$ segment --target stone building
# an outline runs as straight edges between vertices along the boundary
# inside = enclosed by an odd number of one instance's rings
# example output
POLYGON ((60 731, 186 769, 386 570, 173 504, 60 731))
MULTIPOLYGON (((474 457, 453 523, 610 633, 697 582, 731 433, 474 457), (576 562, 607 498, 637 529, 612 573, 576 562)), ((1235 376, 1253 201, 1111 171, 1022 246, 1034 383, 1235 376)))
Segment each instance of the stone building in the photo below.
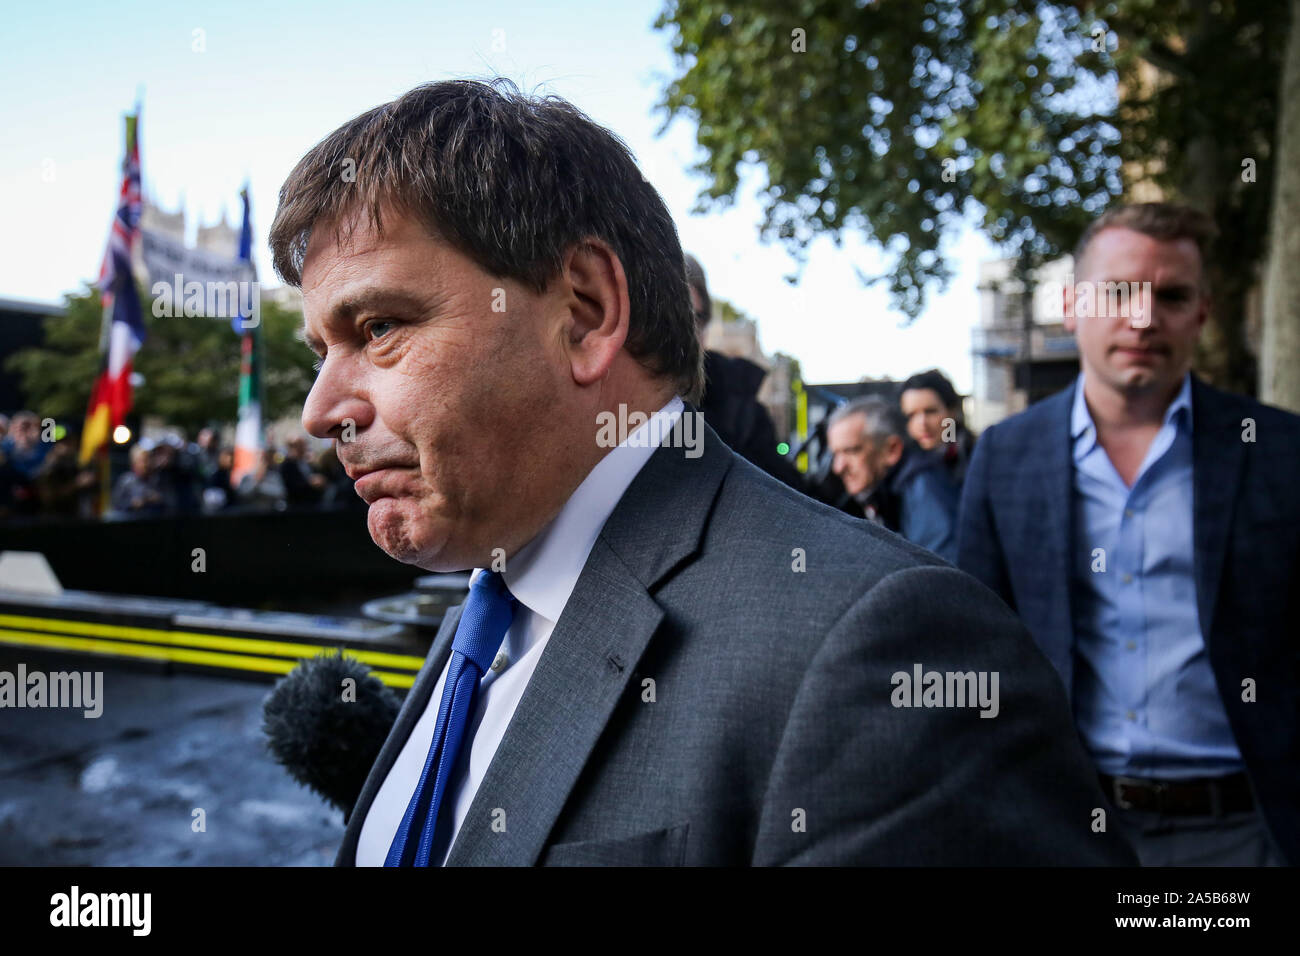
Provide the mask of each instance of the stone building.
POLYGON ((1071 281, 1073 258, 1068 256, 1046 263, 1032 275, 1033 295, 1027 303, 1024 285, 1014 274, 1015 259, 995 260, 981 264, 979 284, 980 300, 979 325, 972 330, 973 390, 967 405, 968 425, 977 433, 989 426, 1068 386, 1078 372, 1078 353, 1074 338, 1063 325, 1062 292, 1065 282, 1071 281))

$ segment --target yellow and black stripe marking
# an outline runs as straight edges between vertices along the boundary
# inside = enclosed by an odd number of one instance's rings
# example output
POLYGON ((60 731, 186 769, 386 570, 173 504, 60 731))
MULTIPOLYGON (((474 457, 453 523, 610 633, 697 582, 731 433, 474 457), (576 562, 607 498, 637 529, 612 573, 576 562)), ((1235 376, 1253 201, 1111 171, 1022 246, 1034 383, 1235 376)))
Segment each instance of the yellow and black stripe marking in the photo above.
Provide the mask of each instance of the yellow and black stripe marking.
MULTIPOLYGON (((268 675, 285 675, 302 660, 336 649, 338 645, 274 640, 222 634, 92 622, 79 619, 0 614, 0 644, 34 647, 49 650, 86 653, 177 664, 195 668, 255 672, 268 675)), ((425 659, 419 656, 379 651, 344 648, 344 654, 370 666, 377 677, 390 687, 410 689, 425 659)))

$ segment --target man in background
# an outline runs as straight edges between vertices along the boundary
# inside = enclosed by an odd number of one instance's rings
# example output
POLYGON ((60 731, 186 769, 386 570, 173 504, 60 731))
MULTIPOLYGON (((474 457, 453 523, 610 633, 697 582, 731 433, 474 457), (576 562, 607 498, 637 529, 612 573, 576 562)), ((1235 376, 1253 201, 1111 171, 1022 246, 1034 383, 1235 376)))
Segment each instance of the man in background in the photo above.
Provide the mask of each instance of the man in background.
POLYGON ((962 498, 958 564, 993 588, 1020 615, 1060 674, 1072 700, 1076 723, 1127 834, 1145 865, 1300 863, 1300 688, 1298 682, 1300 594, 1300 417, 1207 386, 1189 370, 1210 305, 1203 261, 1212 223, 1199 211, 1173 204, 1151 203, 1113 208, 1087 228, 1074 251, 1074 275, 1064 294, 1065 325, 1077 338, 1082 369, 1073 386, 983 433, 974 451, 962 498))
POLYGON ((828 442, 832 455, 832 471, 842 482, 848 499, 840 503, 843 510, 860 515, 955 563, 956 557, 957 494, 937 457, 926 454, 906 440, 904 419, 897 407, 879 397, 869 396, 849 401, 832 412, 828 421, 828 442))
POLYGON ((280 472, 288 505, 292 507, 310 507, 320 503, 325 489, 326 481, 323 475, 318 474, 309 458, 307 442, 304 436, 292 436, 286 443, 284 459, 280 465, 280 472))
POLYGON ((53 443, 41 441, 39 419, 35 413, 24 410, 14 414, 10 422, 8 432, 0 443, 0 448, 11 468, 19 474, 23 481, 29 482, 34 479, 53 443))
MULTIPOLYGON (((705 389, 700 408, 706 421, 726 444, 743 457, 777 479, 798 490, 804 490, 803 477, 792 463, 777 451, 777 437, 768 411, 756 398, 767 373, 756 364, 742 357, 727 356, 713 350, 705 350, 705 389)), ((703 269, 693 256, 685 255, 687 282, 698 335, 702 346, 711 314, 711 302, 703 269)))
POLYGON ((236 494, 240 504, 256 509, 282 511, 288 506, 285 485, 282 475, 276 463, 275 449, 268 448, 259 453, 255 467, 242 476, 236 488, 236 494))
POLYGON ((140 443, 132 447, 129 454, 130 470, 119 477, 113 487, 111 497, 113 510, 125 516, 160 515, 166 510, 166 500, 156 472, 154 455, 150 446, 140 443))

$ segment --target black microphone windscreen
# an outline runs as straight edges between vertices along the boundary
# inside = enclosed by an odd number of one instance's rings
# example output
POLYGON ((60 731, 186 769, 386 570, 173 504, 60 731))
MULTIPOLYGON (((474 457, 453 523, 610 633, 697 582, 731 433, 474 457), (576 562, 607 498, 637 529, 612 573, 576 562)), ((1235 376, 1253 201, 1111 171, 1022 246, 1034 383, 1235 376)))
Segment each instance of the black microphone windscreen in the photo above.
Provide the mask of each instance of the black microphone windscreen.
POLYGON ((296 779, 342 810, 346 822, 402 705, 396 694, 376 677, 366 665, 339 652, 303 661, 276 684, 263 706, 263 726, 272 755, 296 779))

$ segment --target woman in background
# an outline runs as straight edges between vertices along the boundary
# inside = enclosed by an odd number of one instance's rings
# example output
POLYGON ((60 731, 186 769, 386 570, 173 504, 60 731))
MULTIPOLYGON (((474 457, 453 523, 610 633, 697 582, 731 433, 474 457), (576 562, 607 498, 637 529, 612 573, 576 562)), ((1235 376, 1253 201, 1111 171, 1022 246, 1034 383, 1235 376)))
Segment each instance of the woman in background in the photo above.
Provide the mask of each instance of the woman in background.
POLYGON ((961 399, 949 379, 936 368, 911 375, 900 387, 900 407, 907 423, 908 434, 923 450, 934 454, 941 459, 955 487, 960 490, 975 442, 975 435, 965 426, 961 399))

